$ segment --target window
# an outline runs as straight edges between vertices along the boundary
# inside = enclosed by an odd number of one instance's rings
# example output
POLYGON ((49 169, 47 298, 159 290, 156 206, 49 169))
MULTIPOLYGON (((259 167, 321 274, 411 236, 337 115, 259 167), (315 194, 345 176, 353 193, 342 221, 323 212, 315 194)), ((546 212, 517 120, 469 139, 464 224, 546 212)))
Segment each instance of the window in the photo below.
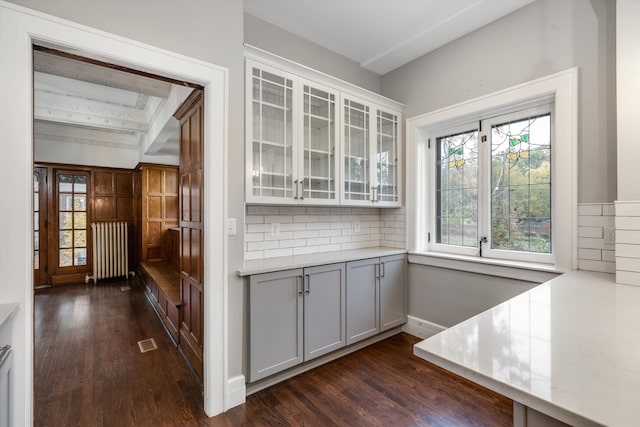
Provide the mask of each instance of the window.
POLYGON ((577 268, 577 92, 578 71, 574 68, 457 104, 407 119, 407 198, 408 246, 413 262, 492 274, 496 274, 495 265, 506 267, 505 274, 515 274, 512 267, 561 271, 577 268))
POLYGON ((551 148, 552 120, 551 105, 547 104, 539 107, 498 116, 434 133, 429 146, 434 152, 428 155, 435 171, 432 207, 434 211, 432 215, 434 233, 428 232, 427 240, 433 240, 433 247, 440 251, 499 258, 546 262, 552 262, 551 225, 551 148))

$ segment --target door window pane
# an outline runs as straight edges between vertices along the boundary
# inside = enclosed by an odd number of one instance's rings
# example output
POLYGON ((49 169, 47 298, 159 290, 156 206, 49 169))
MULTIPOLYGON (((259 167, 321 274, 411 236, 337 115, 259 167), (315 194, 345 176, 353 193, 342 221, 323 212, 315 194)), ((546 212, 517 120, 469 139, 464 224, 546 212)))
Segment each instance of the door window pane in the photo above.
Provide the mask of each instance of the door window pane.
POLYGON ((58 179, 58 193, 59 238, 58 242, 59 256, 59 267, 84 266, 87 262, 87 191, 88 177, 83 174, 59 174, 58 179))

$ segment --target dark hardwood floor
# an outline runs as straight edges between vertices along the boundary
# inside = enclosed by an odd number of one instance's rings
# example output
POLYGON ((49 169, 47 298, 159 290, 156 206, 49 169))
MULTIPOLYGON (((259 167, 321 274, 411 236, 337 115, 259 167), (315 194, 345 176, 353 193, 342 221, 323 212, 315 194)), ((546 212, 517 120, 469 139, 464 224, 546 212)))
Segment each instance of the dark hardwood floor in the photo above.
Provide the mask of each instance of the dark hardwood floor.
POLYGON ((135 278, 126 282, 110 282, 96 286, 73 285, 37 291, 35 302, 35 426, 243 426, 508 426, 512 425, 512 401, 443 370, 412 355, 412 345, 419 340, 407 334, 400 334, 248 397, 247 403, 209 420, 203 412, 201 389, 163 329, 159 320, 144 297, 142 287, 135 278), (159 349, 140 354, 137 341, 154 337, 159 349), (131 284, 131 291, 121 292, 120 286, 131 284))

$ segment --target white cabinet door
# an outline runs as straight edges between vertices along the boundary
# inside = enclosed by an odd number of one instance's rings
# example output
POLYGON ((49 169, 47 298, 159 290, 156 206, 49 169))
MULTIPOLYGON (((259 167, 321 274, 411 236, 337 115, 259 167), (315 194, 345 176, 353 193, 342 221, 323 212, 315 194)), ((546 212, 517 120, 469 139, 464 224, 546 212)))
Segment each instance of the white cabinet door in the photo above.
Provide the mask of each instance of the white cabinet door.
POLYGON ((379 274, 380 278, 380 332, 384 331, 403 324, 407 322, 406 299, 406 274, 407 258, 405 254, 385 257, 380 258, 379 274))
POLYGON ((341 99, 342 119, 342 162, 341 167, 343 179, 342 204, 379 207, 401 207, 400 191, 401 157, 399 138, 400 132, 400 113, 388 110, 362 99, 344 94, 341 99))
POLYGON ((297 196, 295 182, 297 170, 297 150, 294 137, 297 126, 298 115, 293 112, 298 112, 297 85, 297 78, 293 75, 280 70, 247 60, 246 97, 246 134, 247 139, 246 156, 246 202, 291 203, 297 196))
POLYGON ((375 154, 375 177, 373 193, 373 198, 375 206, 401 206, 400 194, 401 176, 401 156, 399 140, 400 131, 399 112, 386 111, 380 108, 376 108, 376 131, 375 154))
POLYGON ((342 116, 342 133, 341 137, 342 157, 341 168, 343 180, 342 193, 342 204, 372 206, 372 170, 371 161, 373 149, 371 136, 374 131, 371 112, 373 107, 364 100, 349 96, 342 96, 341 102, 342 116))
POLYGON ((305 268, 304 287, 304 360, 307 361, 345 346, 346 302, 345 263, 336 264, 305 268))
POLYGON ((339 204, 339 198, 336 186, 338 181, 338 143, 337 106, 339 95, 337 91, 313 82, 301 79, 300 84, 302 91, 302 103, 300 134, 301 149, 299 162, 302 166, 301 171, 295 180, 299 186, 299 203, 320 204, 339 204))
POLYGON ((299 364, 304 360, 303 347, 303 269, 291 270, 260 274, 251 276, 249 283, 249 382, 255 381, 299 364))

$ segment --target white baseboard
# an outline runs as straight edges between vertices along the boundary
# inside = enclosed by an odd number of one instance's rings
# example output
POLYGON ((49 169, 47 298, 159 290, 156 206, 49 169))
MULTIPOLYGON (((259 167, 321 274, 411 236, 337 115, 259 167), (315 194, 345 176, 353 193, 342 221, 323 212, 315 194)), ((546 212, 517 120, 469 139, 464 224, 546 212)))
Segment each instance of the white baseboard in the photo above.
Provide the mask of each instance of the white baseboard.
POLYGON ((447 329, 447 328, 441 325, 412 316, 408 316, 408 321, 403 327, 403 331, 414 336, 425 339, 447 329))
POLYGON ((245 375, 240 375, 232 378, 228 379, 227 388, 227 401, 228 407, 225 409, 227 410, 239 405, 245 403, 246 399, 246 392, 245 375))

